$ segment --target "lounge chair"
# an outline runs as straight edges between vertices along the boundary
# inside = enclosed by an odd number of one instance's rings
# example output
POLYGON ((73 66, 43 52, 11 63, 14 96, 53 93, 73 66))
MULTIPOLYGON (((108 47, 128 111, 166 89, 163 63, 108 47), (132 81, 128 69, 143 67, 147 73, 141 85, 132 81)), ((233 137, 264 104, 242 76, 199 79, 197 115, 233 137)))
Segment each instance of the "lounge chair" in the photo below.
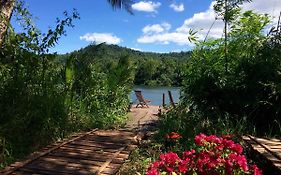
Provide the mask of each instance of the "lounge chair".
POLYGON ((136 106, 137 109, 140 105, 142 109, 143 107, 147 106, 145 107, 149 108, 148 103, 152 102, 150 100, 144 99, 144 98, 141 91, 137 90, 135 90, 135 93, 138 100, 138 104, 136 106))

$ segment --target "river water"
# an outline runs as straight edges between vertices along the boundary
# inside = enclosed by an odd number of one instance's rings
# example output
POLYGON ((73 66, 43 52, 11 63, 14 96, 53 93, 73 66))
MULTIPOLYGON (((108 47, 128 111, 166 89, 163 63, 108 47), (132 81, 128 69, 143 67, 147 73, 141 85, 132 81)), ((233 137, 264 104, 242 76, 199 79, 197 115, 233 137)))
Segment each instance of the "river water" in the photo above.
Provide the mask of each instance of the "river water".
POLYGON ((137 102, 137 100, 134 90, 141 90, 143 95, 145 99, 151 100, 151 105, 155 105, 157 106, 162 105, 163 93, 165 93, 166 104, 169 104, 170 102, 168 94, 168 90, 170 90, 172 94, 174 101, 176 104, 179 100, 180 94, 180 88, 176 87, 159 87, 141 86, 135 86, 133 91, 131 92, 130 97, 131 103, 132 101, 135 105, 137 102))

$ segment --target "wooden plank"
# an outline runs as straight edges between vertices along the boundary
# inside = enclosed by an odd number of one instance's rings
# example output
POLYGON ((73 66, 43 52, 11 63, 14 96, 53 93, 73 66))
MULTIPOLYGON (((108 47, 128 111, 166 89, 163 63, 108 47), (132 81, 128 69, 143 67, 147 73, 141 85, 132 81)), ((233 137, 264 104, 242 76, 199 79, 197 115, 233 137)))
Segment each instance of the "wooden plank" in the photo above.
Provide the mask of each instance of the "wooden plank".
POLYGON ((127 139, 126 140, 118 137, 117 138, 116 140, 106 139, 98 139, 100 138, 94 139, 80 139, 76 141, 86 141, 91 143, 93 142, 101 144, 104 143, 110 143, 120 145, 122 145, 130 143, 135 140, 133 139, 135 138, 127 139))
POLYGON ((116 146, 123 147, 125 145, 131 143, 129 142, 124 143, 120 142, 113 142, 109 140, 110 141, 103 141, 95 140, 97 141, 84 140, 80 139, 73 142, 74 143, 86 143, 96 145, 106 146, 110 146, 114 145, 116 146))
POLYGON ((103 163, 104 162, 92 161, 87 160, 81 161, 80 161, 76 159, 72 159, 61 157, 54 157, 48 156, 50 157, 43 157, 34 162, 28 165, 35 165, 43 163, 50 164, 55 164, 65 166, 72 166, 76 167, 83 166, 89 166, 100 167, 103 163))
POLYGON ((28 159, 24 161, 20 162, 19 161, 16 167, 9 167, 6 169, 5 169, 1 172, 0 173, 3 175, 8 175, 14 171, 37 159, 40 157, 41 157, 48 154, 61 146, 62 146, 70 142, 72 142, 80 138, 84 137, 84 136, 93 132, 97 130, 95 129, 93 130, 88 132, 83 135, 81 135, 79 136, 66 141, 60 144, 55 146, 48 150, 37 154, 35 156, 28 159))
POLYGON ((87 147, 87 149, 115 149, 120 147, 121 146, 116 146, 108 147, 104 148, 106 147, 102 146, 92 143, 90 144, 86 142, 71 142, 73 143, 69 143, 69 144, 65 146, 72 146, 77 147, 75 146, 82 147, 87 147))
MULTIPOLYGON (((86 146, 80 145, 69 144, 65 145, 59 148, 72 149, 83 150, 90 151, 95 152, 93 151, 102 152, 116 152, 116 149, 105 148, 93 147, 86 146)), ((131 151, 124 150, 120 153, 127 154, 131 153, 129 152, 131 151)))
MULTIPOLYGON (((65 153, 69 155, 78 155, 76 156, 80 155, 82 157, 91 157, 102 158, 113 157, 111 156, 115 153, 111 153, 107 154, 105 152, 103 153, 87 153, 89 154, 85 153, 70 152, 68 151, 59 151, 59 153, 63 153, 61 154, 65 153)), ((126 159, 130 156, 127 154, 118 154, 118 157, 116 157, 122 159, 126 159)))
MULTIPOLYGON (((57 161, 59 164, 66 165, 69 163, 77 164, 78 162, 83 165, 96 166, 100 167, 105 163, 103 162, 97 161, 85 160, 69 159, 71 158, 60 157, 44 156, 37 160, 43 161, 56 163, 57 161)), ((114 164, 112 163, 107 167, 111 168, 115 168, 120 166, 120 164, 114 164)))
POLYGON ((29 173, 31 174, 35 172, 38 173, 45 175, 89 175, 90 173, 86 171, 76 172, 71 172, 60 170, 54 170, 50 169, 48 170, 34 167, 36 168, 32 169, 26 168, 21 168, 17 171, 29 173))
MULTIPOLYGON (((278 157, 274 151, 267 145, 266 146, 267 140, 268 139, 255 138, 257 137, 249 136, 243 136, 242 139, 252 146, 252 148, 261 154, 262 156, 268 160, 276 167, 280 170, 281 170, 281 162, 280 157, 278 157)), ((278 142, 277 144, 279 144, 278 142)))
POLYGON ((94 133, 87 135, 86 139, 88 137, 96 137, 105 138, 109 138, 113 139, 117 137, 123 138, 126 137, 133 137, 134 135, 134 133, 133 132, 129 132, 126 130, 120 130, 120 131, 116 133, 114 130, 114 133, 108 133, 104 132, 94 133))
MULTIPOLYGON (((64 148, 66 147, 57 149, 57 151, 64 152, 73 152, 77 153, 81 155, 92 155, 96 156, 96 155, 100 157, 101 156, 106 156, 104 157, 112 156, 114 152, 98 151, 85 150, 81 149, 71 148, 64 148)), ((126 158, 128 158, 128 154, 126 153, 120 152, 119 157, 126 158)), ((116 153, 116 150, 115 151, 116 153)))
POLYGON ((113 160, 114 158, 115 160, 120 153, 122 151, 127 147, 125 146, 121 148, 115 153, 114 154, 114 155, 106 160, 106 161, 100 168, 97 172, 96 174, 98 175, 105 170, 105 169, 113 160))
POLYGON ((44 175, 42 174, 37 173, 33 172, 33 173, 28 172, 16 171, 10 174, 13 175, 44 175))
POLYGON ((105 168, 102 172, 101 171, 99 175, 105 174, 109 175, 116 174, 119 169, 121 165, 119 167, 115 168, 105 168))
POLYGON ((79 142, 73 142, 69 145, 73 145, 84 146, 91 148, 89 147, 102 149, 106 150, 107 149, 115 149, 115 150, 120 148, 120 146, 116 145, 112 145, 108 146, 110 145, 106 146, 106 147, 101 145, 92 143, 90 144, 86 142, 81 142, 83 143, 79 142))
POLYGON ((277 158, 280 160, 281 160, 281 142, 277 141, 270 140, 261 138, 256 138, 258 137, 249 136, 253 139, 259 143, 272 154, 277 158))
POLYGON ((34 172, 38 172, 36 170, 42 170, 54 172, 60 172, 69 173, 82 174, 86 173, 87 174, 92 174, 96 172, 100 167, 101 166, 95 165, 86 164, 82 164, 78 161, 75 163, 73 163, 61 161, 53 162, 55 161, 46 161, 38 160, 34 162, 25 166, 24 168, 27 168, 31 170, 35 170, 34 172))
POLYGON ((116 137, 118 136, 112 137, 107 137, 101 136, 103 137, 97 136, 92 136, 90 137, 84 137, 83 139, 79 139, 79 140, 88 141, 106 142, 110 142, 119 143, 123 144, 128 143, 134 140, 134 138, 132 137, 116 137))
MULTIPOLYGON (((64 157, 73 159, 82 160, 86 160, 97 161, 104 162, 108 159, 105 157, 94 157, 86 155, 80 156, 82 155, 70 153, 64 153, 58 152, 56 153, 49 154, 52 156, 53 155, 57 157, 64 157)), ((117 164, 123 163, 124 159, 122 158, 117 158, 112 161, 113 162, 117 164)))
POLYGON ((117 172, 124 160, 128 158, 130 151, 136 147, 135 145, 131 145, 134 141, 134 133, 123 130, 124 131, 102 131, 93 130, 83 134, 79 134, 72 136, 67 140, 65 139, 48 146, 35 153, 31 154, 30 158, 24 161, 15 163, 6 168, 3 175, 25 175, 29 174, 40 175, 52 175, 59 174, 63 175, 70 174, 84 175, 89 174, 101 174, 99 175, 113 174, 117 172))
MULTIPOLYGON (((126 149, 127 145, 133 142, 131 141, 128 143, 123 147, 119 148, 117 152, 116 153, 115 152, 113 156, 108 158, 106 161, 100 168, 97 172, 96 174, 98 175, 103 174, 110 173, 108 174, 112 174, 117 171, 113 169, 109 169, 112 170, 110 172, 108 168, 107 170, 106 168, 111 164, 109 163, 113 162, 113 160, 119 157, 120 157, 122 151, 124 151, 126 149)), ((127 159, 127 158, 128 157, 124 158, 127 159)))
POLYGON ((251 139, 261 146, 269 152, 275 157, 280 160, 281 160, 281 146, 279 149, 275 149, 274 151, 270 148, 270 144, 274 143, 274 145, 278 145, 278 143, 270 141, 265 139, 253 137, 254 136, 249 136, 250 138, 251 139))
POLYGON ((119 130, 120 131, 116 130, 109 130, 105 131, 101 130, 97 130, 99 131, 95 132, 95 135, 102 136, 115 137, 113 136, 126 137, 134 137, 135 134, 132 132, 125 131, 119 130))
POLYGON ((80 141, 75 141, 71 143, 80 145, 89 146, 104 148, 119 149, 119 148, 124 146, 124 144, 120 144, 107 142, 100 142, 88 141, 78 140, 80 141))

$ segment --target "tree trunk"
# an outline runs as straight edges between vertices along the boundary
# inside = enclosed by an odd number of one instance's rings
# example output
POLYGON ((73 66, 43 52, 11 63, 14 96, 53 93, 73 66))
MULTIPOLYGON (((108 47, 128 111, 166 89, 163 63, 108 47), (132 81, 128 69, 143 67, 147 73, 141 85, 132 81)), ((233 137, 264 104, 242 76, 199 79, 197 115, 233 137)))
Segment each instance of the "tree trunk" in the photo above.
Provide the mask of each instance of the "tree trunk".
POLYGON ((15 4, 15 0, 0 0, 0 46, 2 45, 5 35, 5 34, 7 30, 9 21, 10 21, 15 4))
POLYGON ((228 42, 227 44, 228 38, 228 31, 227 31, 229 19, 227 18, 229 18, 228 13, 228 0, 225 0, 225 7, 224 22, 224 33, 225 37, 224 40, 225 38, 224 44, 225 44, 224 48, 225 46, 224 50, 225 54, 224 52, 225 56, 225 70, 227 74, 228 71, 228 50, 227 46, 228 48, 228 42))

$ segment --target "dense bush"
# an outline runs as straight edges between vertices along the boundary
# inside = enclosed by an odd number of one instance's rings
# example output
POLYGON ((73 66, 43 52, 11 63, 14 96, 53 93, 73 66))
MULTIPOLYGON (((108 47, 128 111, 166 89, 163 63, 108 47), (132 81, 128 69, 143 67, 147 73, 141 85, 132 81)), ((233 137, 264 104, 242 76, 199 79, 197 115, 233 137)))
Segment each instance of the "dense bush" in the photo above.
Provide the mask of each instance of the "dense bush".
MULTIPOLYGON (((280 84, 281 80, 280 71, 280 57, 281 53, 280 46, 280 31, 276 31, 272 30, 270 34, 266 36, 264 30, 269 22, 268 16, 256 14, 250 11, 240 15, 232 22, 228 40, 228 59, 225 63, 224 46, 224 41, 220 39, 216 40, 211 40, 198 44, 188 65, 186 72, 186 76, 184 85, 182 89, 183 91, 182 102, 191 109, 191 113, 196 114, 200 113, 204 118, 208 118, 212 121, 222 117, 228 117, 232 122, 246 120, 246 123, 252 123, 258 134, 280 134, 280 108, 281 98, 280 84)), ((251 130, 250 126, 244 126, 251 130)))

